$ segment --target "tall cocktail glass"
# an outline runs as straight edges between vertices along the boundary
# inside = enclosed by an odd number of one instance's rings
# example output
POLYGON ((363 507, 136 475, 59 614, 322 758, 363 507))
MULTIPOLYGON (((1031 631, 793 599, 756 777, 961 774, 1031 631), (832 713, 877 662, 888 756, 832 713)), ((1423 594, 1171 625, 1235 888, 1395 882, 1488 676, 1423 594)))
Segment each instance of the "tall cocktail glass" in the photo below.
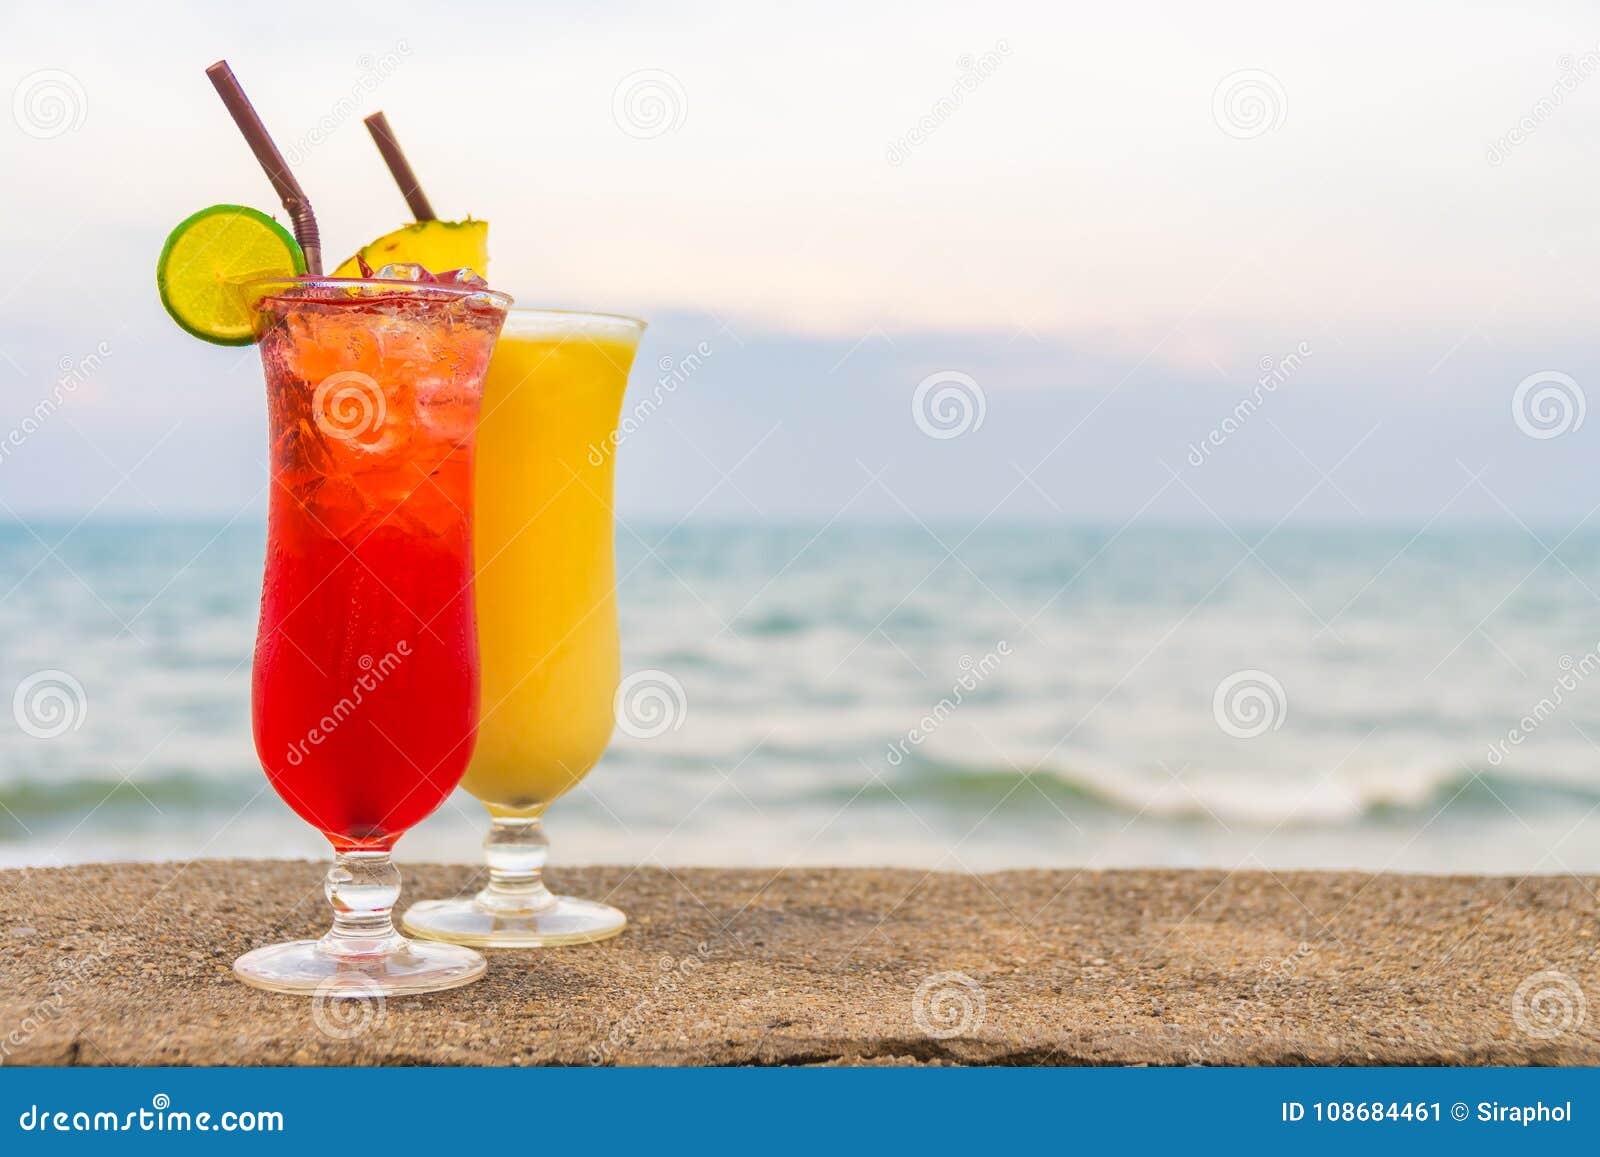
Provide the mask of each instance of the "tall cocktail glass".
POLYGON ((416 903, 405 913, 404 928, 417 936, 483 947, 531 947, 602 940, 621 931, 627 918, 607 904, 552 894, 541 878, 548 847, 541 820, 547 807, 591 771, 610 741, 620 665, 614 566, 613 468, 622 398, 645 323, 617 316, 512 309, 487 373, 476 468, 476 582, 484 703, 477 748, 462 785, 490 811, 491 827, 485 846, 490 882, 473 897, 416 903))
POLYGON ((337 859, 325 882, 335 921, 326 936, 256 949, 234 963, 239 978, 262 989, 342 997, 431 991, 465 984, 484 972, 483 957, 459 946, 413 943, 396 932, 391 916, 401 885, 390 851, 400 835, 440 806, 464 773, 474 745, 480 694, 472 588, 472 458, 484 376, 510 298, 466 287, 399 282, 300 279, 251 285, 268 390, 271 476, 267 558, 253 678, 253 720, 257 753, 277 794, 332 842, 337 859))

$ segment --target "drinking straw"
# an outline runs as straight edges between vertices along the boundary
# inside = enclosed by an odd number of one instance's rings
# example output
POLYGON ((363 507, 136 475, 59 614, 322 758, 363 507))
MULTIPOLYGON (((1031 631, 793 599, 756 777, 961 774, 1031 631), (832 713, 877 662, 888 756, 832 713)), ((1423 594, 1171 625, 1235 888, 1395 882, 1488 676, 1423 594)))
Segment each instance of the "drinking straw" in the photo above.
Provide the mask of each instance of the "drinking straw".
POLYGON ((365 124, 416 220, 420 222, 436 219, 436 215, 416 176, 394 136, 384 113, 380 111, 365 118, 365 124))
POLYGON ((220 60, 205 70, 207 74, 273 186, 291 220, 295 236, 304 254, 308 271, 313 276, 322 276, 322 260, 319 234, 311 204, 226 61, 220 60))

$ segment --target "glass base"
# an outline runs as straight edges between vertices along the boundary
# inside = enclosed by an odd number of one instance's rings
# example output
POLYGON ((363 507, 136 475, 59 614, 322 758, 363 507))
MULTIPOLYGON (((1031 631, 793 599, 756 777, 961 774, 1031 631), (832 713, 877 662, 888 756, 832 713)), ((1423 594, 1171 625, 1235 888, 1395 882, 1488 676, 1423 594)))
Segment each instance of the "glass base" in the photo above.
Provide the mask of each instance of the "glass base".
POLYGON ((317 940, 301 940, 262 947, 237 958, 233 969, 240 980, 252 986, 280 993, 314 996, 324 999, 371 999, 375 997, 433 992, 458 987, 479 979, 488 966, 481 954, 457 945, 402 941, 393 951, 367 956, 340 956, 325 951, 317 940))
POLYGON ((622 932, 627 922, 626 914, 606 904, 556 895, 554 902, 531 912, 495 912, 481 905, 473 898, 418 902, 407 911, 401 924, 407 933, 432 941, 442 941, 481 948, 527 948, 579 944, 608 939, 622 932))

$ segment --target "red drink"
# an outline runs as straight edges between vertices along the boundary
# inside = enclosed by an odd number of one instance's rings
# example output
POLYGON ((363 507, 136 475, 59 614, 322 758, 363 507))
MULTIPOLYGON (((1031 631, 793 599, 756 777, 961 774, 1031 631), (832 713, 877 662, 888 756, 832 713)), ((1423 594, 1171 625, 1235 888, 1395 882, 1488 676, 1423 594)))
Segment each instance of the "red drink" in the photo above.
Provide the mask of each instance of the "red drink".
POLYGON ((472 453, 482 379, 505 311, 500 299, 444 287, 348 288, 324 285, 279 287, 259 303, 273 450, 268 552, 254 672, 253 713, 257 752, 278 795, 342 851, 386 851, 405 831, 435 810, 461 780, 474 745, 479 695, 471 559, 472 453))

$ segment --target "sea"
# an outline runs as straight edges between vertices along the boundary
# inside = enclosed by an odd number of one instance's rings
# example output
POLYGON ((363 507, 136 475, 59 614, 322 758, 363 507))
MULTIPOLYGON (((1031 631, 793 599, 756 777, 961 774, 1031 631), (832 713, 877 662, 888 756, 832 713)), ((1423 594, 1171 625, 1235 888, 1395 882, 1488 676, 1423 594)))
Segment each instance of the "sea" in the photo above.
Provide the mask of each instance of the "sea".
MULTIPOLYGON (((1378 871, 1551 873, 1600 871, 1600 535, 1468 529, 1285 528, 1235 532, 1146 527, 624 523, 617 534, 624 678, 613 745, 592 775, 548 812, 552 862, 688 865, 901 865, 957 871, 1036 867, 1209 866, 1230 869, 1352 868, 1378 871)), ((249 721, 250 664, 264 550, 264 525, 250 517, 229 522, 11 523, 0 527, 0 737, 0 865, 233 856, 326 857, 326 844, 272 794, 253 752, 249 721)), ((486 822, 481 806, 460 792, 399 843, 402 860, 475 861, 486 822)))

